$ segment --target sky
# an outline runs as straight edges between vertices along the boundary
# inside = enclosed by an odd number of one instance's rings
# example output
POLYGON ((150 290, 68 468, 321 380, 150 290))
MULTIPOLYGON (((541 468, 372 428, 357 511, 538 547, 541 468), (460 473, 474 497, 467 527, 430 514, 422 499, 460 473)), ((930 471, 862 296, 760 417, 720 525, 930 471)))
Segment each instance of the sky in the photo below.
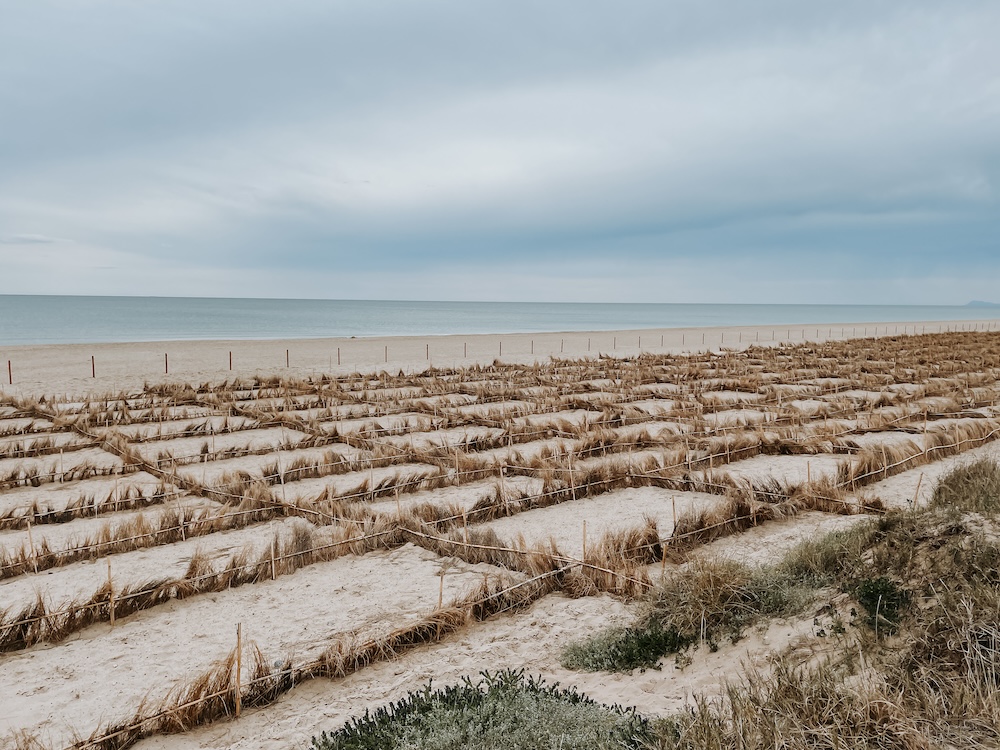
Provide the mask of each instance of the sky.
POLYGON ((927 1, 673 0, 503 2, 370 0, 0 0, 0 294, 107 294, 292 298, 646 302, 961 304, 1000 298, 1000 2, 927 1))

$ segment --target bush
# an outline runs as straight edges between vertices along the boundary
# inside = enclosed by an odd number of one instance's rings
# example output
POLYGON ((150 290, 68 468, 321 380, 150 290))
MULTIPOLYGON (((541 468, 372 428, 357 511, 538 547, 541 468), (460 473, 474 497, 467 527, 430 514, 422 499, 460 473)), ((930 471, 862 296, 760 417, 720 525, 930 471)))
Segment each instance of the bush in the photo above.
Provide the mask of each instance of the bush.
POLYGON ((602 705, 573 690, 545 684, 540 678, 525 677, 523 670, 508 670, 495 673, 483 672, 476 683, 466 677, 460 684, 435 690, 429 684, 424 690, 413 692, 401 700, 352 721, 339 730, 312 738, 312 750, 390 750, 394 748, 413 750, 496 750, 531 748, 542 750, 593 750, 647 747, 652 741, 653 735, 648 721, 630 709, 602 705))

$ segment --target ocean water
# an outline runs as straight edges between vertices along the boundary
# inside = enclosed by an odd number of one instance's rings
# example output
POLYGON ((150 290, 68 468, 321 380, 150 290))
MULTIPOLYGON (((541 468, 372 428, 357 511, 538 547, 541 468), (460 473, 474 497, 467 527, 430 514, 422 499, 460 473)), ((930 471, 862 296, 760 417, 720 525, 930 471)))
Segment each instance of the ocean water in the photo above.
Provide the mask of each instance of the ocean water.
POLYGON ((938 306, 664 304, 464 302, 320 300, 0 295, 0 345, 227 339, 269 339, 401 335, 423 335, 644 329, 681 327, 923 321, 935 320, 950 321, 1000 318, 1000 309, 938 306))

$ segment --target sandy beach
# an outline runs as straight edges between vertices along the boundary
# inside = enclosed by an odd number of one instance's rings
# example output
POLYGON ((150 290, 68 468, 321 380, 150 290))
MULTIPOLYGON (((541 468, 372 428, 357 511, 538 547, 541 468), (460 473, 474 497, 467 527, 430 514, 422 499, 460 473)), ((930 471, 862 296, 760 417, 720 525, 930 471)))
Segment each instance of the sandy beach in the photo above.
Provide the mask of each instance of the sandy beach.
POLYGON ((552 358, 580 358, 602 356, 629 357, 644 353, 658 354, 744 348, 753 344, 817 342, 874 336, 972 330, 997 330, 1000 318, 984 318, 959 322, 926 321, 707 328, 672 328, 636 330, 459 336, 340 338, 321 339, 149 342, 0 347, 0 391, 27 394, 74 394, 140 388, 145 382, 198 383, 258 375, 306 377, 324 373, 343 375, 355 372, 418 372, 430 367, 462 367, 499 361, 515 364, 545 362, 552 358))
POLYGON ((14 380, 0 388, 0 695, 0 747, 68 748, 78 736, 100 742, 126 734, 143 749, 305 747, 311 736, 420 688, 505 665, 578 687, 592 697, 660 717, 688 705, 694 694, 716 694, 736 663, 767 665, 772 654, 791 648, 820 656, 826 646, 813 627, 815 612, 755 630, 740 642, 693 650, 690 660, 635 674, 583 673, 564 668, 559 657, 567 643, 630 618, 645 592, 697 560, 725 558, 766 565, 803 539, 861 523, 885 509, 927 504, 938 477, 977 456, 1000 458, 1000 339, 995 320, 957 324, 916 323, 812 327, 707 329, 465 337, 81 345, 3 349, 14 380), (205 705, 197 726, 176 734, 166 720, 205 705))

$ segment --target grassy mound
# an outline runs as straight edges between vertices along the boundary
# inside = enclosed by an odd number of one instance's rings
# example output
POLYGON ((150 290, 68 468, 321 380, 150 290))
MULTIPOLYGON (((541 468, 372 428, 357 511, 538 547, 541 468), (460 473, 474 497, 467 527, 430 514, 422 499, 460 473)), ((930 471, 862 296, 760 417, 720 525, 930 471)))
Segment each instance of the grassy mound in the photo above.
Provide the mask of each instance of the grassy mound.
POLYGON ((592 750, 648 747, 654 738, 648 722, 631 710, 601 705, 571 689, 564 689, 524 675, 522 671, 483 672, 477 683, 467 678, 461 684, 435 690, 430 686, 386 707, 352 721, 338 731, 313 737, 312 750, 388 750, 396 748, 420 748, 428 750, 495 750, 533 748, 541 750, 592 750))
POLYGON ((726 562, 696 566, 658 590, 633 628, 602 633, 566 649, 564 663, 587 668, 628 670, 697 643, 724 636, 737 638, 748 624, 775 614, 791 614, 819 602, 820 592, 846 592, 854 602, 854 617, 825 662, 793 662, 791 656, 780 657, 770 671, 751 671, 727 686, 721 699, 698 701, 689 711, 656 725, 657 747, 675 750, 734 747, 799 749, 1000 747, 1000 467, 990 462, 977 462, 957 469, 942 479, 928 508, 890 514, 841 533, 806 542, 772 568, 753 570, 726 562), (623 644, 643 644, 640 659, 623 644), (668 640, 651 637, 665 629, 674 635, 668 640))

